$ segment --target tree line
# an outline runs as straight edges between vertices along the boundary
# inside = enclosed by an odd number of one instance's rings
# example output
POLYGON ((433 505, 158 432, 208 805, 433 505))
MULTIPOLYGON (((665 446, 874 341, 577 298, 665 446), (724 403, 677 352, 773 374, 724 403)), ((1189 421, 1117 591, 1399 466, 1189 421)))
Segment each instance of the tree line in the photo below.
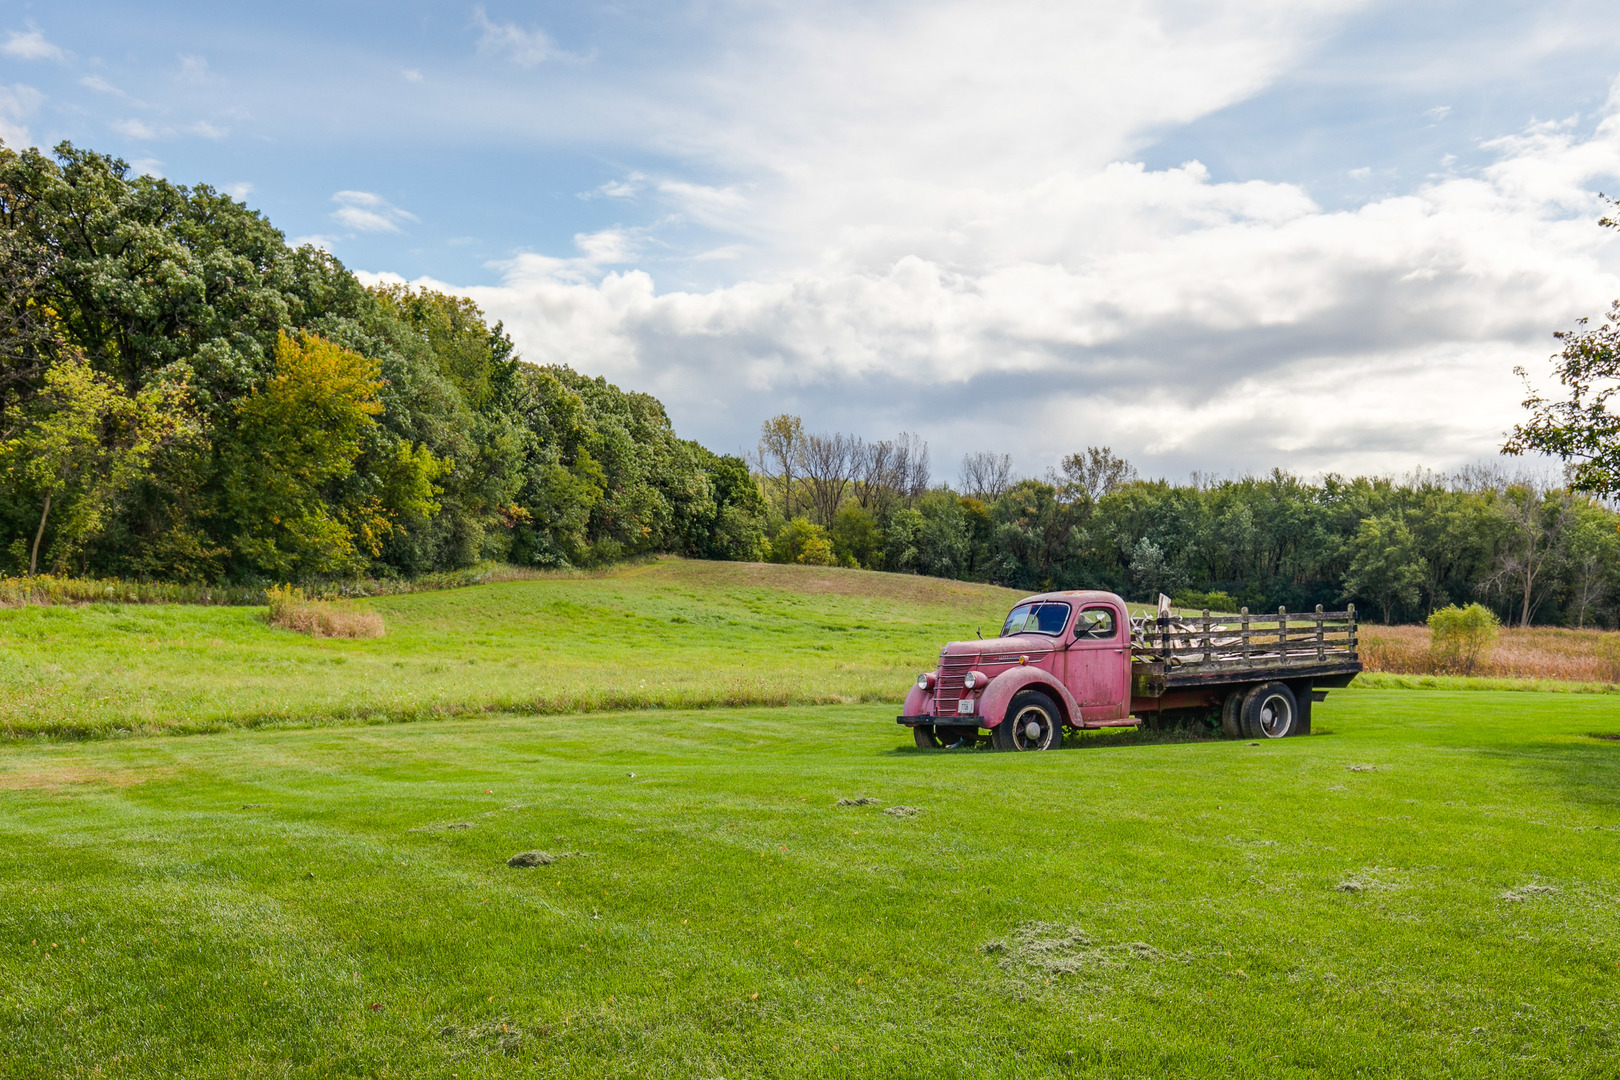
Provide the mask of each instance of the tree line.
POLYGON ((1416 621, 1447 605, 1482 602, 1510 624, 1615 625, 1620 609, 1620 517, 1600 501, 1556 485, 1478 467, 1450 475, 1418 473, 1402 479, 1329 475, 1312 483, 1278 469, 1267 476, 1176 483, 1146 478, 1105 446, 1069 454, 1042 478, 1019 478, 1005 454, 979 453, 964 457, 956 484, 931 482, 927 444, 911 435, 878 442, 806 432, 801 419, 784 415, 765 422, 753 464, 770 502, 768 555, 776 561, 848 566, 983 581, 1028 590, 1098 588, 1146 601, 1167 593, 1180 605, 1217 610, 1334 607, 1352 603, 1384 622, 1416 621))
POLYGON ((333 256, 312 246, 292 247, 264 217, 207 185, 187 187, 132 172, 122 160, 63 144, 53 152, 0 150, 0 570, 205 582, 306 581, 356 575, 413 575, 497 559, 538 566, 588 566, 642 553, 672 551, 705 558, 758 558, 764 552, 765 501, 745 462, 677 437, 659 401, 559 367, 522 363, 509 336, 464 298, 402 287, 367 288, 333 256))
POLYGON ((52 573, 179 582, 250 584, 419 575, 496 559, 540 567, 592 566, 643 553, 865 567, 1040 589, 1091 587, 1215 608, 1357 604, 1386 621, 1415 620, 1450 603, 1485 602, 1509 623, 1615 624, 1620 614, 1620 519, 1595 498, 1620 486, 1620 426, 1606 409, 1620 378, 1620 317, 1566 334, 1556 369, 1569 400, 1528 399, 1532 416, 1505 449, 1551 453, 1572 462, 1570 489, 1481 470, 1401 479, 1271 476, 1178 484, 1146 478, 1104 446, 1076 451, 1039 478, 1018 477, 1008 454, 968 454, 954 484, 934 481, 928 444, 910 432, 884 440, 811 432, 793 415, 768 419, 750 461, 678 438, 660 402, 567 368, 522 363, 509 336, 467 299, 408 287, 366 287, 329 252, 288 242, 264 217, 216 190, 132 173, 123 161, 64 143, 51 154, 0 147, 0 574, 52 573))

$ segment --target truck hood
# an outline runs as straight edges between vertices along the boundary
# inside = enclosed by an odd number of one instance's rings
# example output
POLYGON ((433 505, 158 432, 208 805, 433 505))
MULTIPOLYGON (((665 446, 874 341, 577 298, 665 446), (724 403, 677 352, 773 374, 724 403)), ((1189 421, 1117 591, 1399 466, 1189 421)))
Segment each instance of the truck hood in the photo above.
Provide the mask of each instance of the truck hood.
POLYGON ((1051 653, 1056 646, 1056 639, 1043 635, 1028 634, 1002 638, 952 642, 946 644, 941 652, 941 658, 980 655, 986 664, 1004 663, 1016 663, 1020 656, 1028 656, 1032 662, 1051 653))

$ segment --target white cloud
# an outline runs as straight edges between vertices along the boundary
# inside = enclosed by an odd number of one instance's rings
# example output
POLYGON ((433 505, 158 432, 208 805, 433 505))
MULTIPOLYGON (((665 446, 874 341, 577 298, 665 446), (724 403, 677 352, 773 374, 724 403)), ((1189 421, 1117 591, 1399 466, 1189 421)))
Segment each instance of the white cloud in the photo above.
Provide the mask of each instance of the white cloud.
POLYGON ((142 120, 135 118, 128 118, 113 122, 112 126, 114 130, 132 139, 151 140, 158 138, 160 134, 158 130, 142 120))
POLYGON ((288 242, 293 248, 309 245, 324 251, 331 252, 339 241, 338 237, 322 234, 312 234, 290 238, 288 242))
POLYGON ((332 212, 331 217, 340 224, 357 232, 372 232, 395 233, 401 232, 401 223, 419 221, 415 215, 393 205, 381 196, 368 192, 352 190, 336 192, 331 198, 338 204, 338 209, 332 212))
POLYGON ((702 72, 682 72, 626 115, 642 118, 645 143, 685 168, 625 175, 586 196, 654 200, 708 229, 680 266, 651 275, 642 253, 672 262, 664 225, 580 235, 573 255, 526 254, 499 264, 501 284, 464 290, 510 329, 529 360, 567 363, 660 395, 682 430, 727 450, 751 443, 761 417, 797 410, 813 425, 878 434, 921 429, 945 461, 967 448, 1007 447, 1030 473, 1086 443, 1109 443, 1154 468, 1396 469, 1452 465, 1493 453, 1522 396, 1510 367, 1551 352, 1550 332, 1620 296, 1620 245, 1596 228, 1593 189, 1620 181, 1620 83, 1597 127, 1546 123, 1485 145, 1490 166, 1442 176, 1350 209, 1326 209, 1295 183, 1217 181, 1200 162, 1154 170, 1134 161, 1160 132, 1245 99, 1308 58, 1338 9, 1249 4, 1226 10, 1128 3, 1103 9, 1008 2, 833 11, 803 5, 702 72), (668 291, 671 274, 704 277, 724 268, 725 286, 668 291))
POLYGON ((211 71, 208 61, 204 57, 184 53, 178 57, 179 65, 174 75, 178 82, 200 85, 208 85, 218 81, 211 71))
POLYGON ((41 59, 61 59, 64 54, 59 47, 47 41, 40 31, 32 27, 25 32, 10 31, 4 44, 0 46, 0 53, 10 58, 30 60, 41 59))
POLYGON ((523 28, 514 23, 497 23, 489 19, 483 5, 478 5, 474 10, 474 24, 480 31, 477 49, 482 55, 502 55, 520 67, 532 68, 551 59, 577 59, 560 49, 544 30, 537 28, 523 28))
POLYGON ((229 129, 214 124, 206 121, 196 121, 186 127, 187 132, 201 137, 216 140, 225 138, 229 133, 229 129))
POLYGON ((224 185, 220 190, 237 201, 244 201, 256 190, 255 185, 250 182, 243 181, 231 184, 224 185))
POLYGON ((13 149, 27 148, 32 145, 32 138, 26 122, 44 100, 44 95, 34 88, 21 84, 8 86, 0 85, 0 140, 13 149))
POLYGON ((419 69, 402 69, 401 75, 406 81, 414 83, 419 83, 423 82, 424 78, 423 74, 419 69))
POLYGON ((1620 178, 1620 112, 1584 140, 1565 130, 1536 129, 1493 144, 1502 156, 1479 176, 1451 178, 1349 211, 1325 211, 1289 184, 1213 183, 1197 165, 1156 172, 1124 163, 1017 193, 997 219, 1023 238, 1026 219, 1086 233, 1092 243, 1065 259, 1026 239, 1027 253, 975 251, 954 263, 908 254, 875 271, 835 266, 708 291, 660 293, 643 269, 604 271, 633 257, 635 244, 618 231, 577 238, 581 255, 570 260, 527 255, 506 263, 501 286, 464 290, 509 327, 529 360, 570 363, 661 394, 679 421, 733 414, 710 438, 745 442, 759 418, 786 407, 868 432, 919 426, 941 445, 1015 445, 1030 469, 1083 442, 1112 442, 1152 461, 1385 470, 1468 461, 1493 452, 1522 395, 1510 367, 1550 351, 1550 331, 1620 295, 1615 252, 1593 225, 1592 181, 1620 178))
POLYGON ((1425 111, 1423 115, 1432 121, 1438 122, 1446 118, 1452 110, 1452 107, 1448 105, 1442 105, 1433 107, 1425 111))
POLYGON ((134 160, 130 163, 137 175, 144 175, 162 179, 164 175, 162 161, 149 157, 134 160))

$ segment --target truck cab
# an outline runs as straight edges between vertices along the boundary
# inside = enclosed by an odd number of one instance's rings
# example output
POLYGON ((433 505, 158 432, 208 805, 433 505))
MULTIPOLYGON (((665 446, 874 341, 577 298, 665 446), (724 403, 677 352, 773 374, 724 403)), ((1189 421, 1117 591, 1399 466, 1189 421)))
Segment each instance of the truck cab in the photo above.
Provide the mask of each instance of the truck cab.
POLYGON ((907 696, 900 723, 914 727, 919 745, 947 745, 976 738, 979 728, 989 728, 996 743, 1010 742, 1012 749, 1050 748, 1061 741, 1061 727, 1087 728, 1135 724, 1130 716, 1130 622, 1125 602, 1115 594, 1101 591, 1064 591, 1027 597, 1012 608, 996 638, 947 643, 941 651, 939 668, 920 677, 907 696), (1019 696, 1018 727, 995 736, 1019 696))

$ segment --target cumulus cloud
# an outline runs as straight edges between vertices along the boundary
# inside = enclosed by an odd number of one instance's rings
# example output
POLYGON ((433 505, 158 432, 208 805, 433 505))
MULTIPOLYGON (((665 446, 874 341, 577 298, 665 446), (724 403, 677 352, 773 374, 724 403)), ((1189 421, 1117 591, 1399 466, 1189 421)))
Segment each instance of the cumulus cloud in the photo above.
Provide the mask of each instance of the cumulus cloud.
POLYGON ((179 58, 179 64, 173 76, 180 82, 197 85, 207 85, 217 81, 217 77, 213 75, 208 62, 204 57, 183 53, 179 58))
POLYGON ((395 206, 381 196, 366 191, 346 190, 335 193, 332 197, 339 207, 329 215, 338 223, 357 232, 380 233, 400 233, 402 223, 415 222, 419 219, 413 214, 395 206))
POLYGON ((145 140, 151 140, 159 137, 159 131, 145 121, 137 118, 128 118, 112 122, 112 126, 114 130, 132 139, 145 140))
POLYGON ((4 44, 0 46, 0 54, 15 59, 33 60, 38 59, 61 59, 64 54, 59 47, 49 42, 39 30, 32 27, 26 31, 10 31, 4 44))
POLYGON ((44 100, 44 95, 34 88, 21 84, 10 85, 0 85, 0 141, 15 149, 25 148, 32 145, 32 137, 26 122, 44 100))
POLYGON ((1217 181, 1199 161, 1152 170, 1135 159, 1159 132, 1246 98, 1303 59, 1338 9, 1256 4, 1225 10, 1127 4, 1102 10, 1014 3, 874 8, 861 18, 800 8, 679 94, 647 104, 648 140, 718 183, 632 173, 592 195, 655 200, 723 237, 688 254, 689 265, 722 263, 734 276, 721 288, 662 290, 641 256, 659 242, 658 226, 580 235, 572 255, 525 254, 499 264, 500 285, 463 289, 510 329, 529 360, 570 363, 661 395, 682 429, 725 449, 751 444, 761 418, 787 409, 816 426, 883 434, 902 428, 925 432, 944 461, 965 449, 1006 448, 1029 473, 1086 443, 1110 443, 1151 468, 1405 469, 1419 463, 1444 467, 1493 453, 1522 396, 1510 367, 1551 351, 1550 332, 1620 296, 1620 251, 1595 227, 1595 188, 1620 180, 1620 83, 1598 122, 1539 124, 1483 145, 1490 163, 1346 209, 1325 207, 1297 183, 1217 181))
POLYGON ((540 28, 525 28, 513 23, 496 23, 489 18, 482 4, 474 9, 474 25, 481 31, 477 47, 480 54, 503 56, 520 67, 531 68, 550 60, 576 58, 560 49, 550 35, 540 28))

